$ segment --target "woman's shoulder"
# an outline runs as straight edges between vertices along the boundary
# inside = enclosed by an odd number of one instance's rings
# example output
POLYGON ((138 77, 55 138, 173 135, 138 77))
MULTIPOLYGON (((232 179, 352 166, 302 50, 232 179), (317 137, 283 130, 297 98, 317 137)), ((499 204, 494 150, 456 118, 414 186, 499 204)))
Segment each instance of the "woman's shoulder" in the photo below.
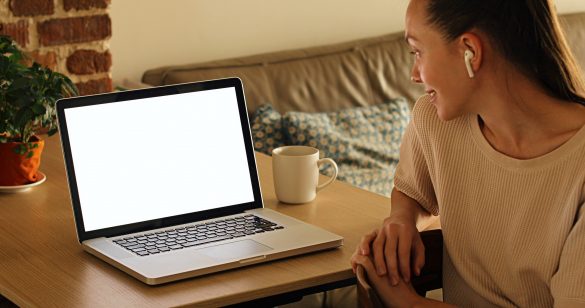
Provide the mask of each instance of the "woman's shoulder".
POLYGON ((449 121, 442 121, 437 114, 437 110, 430 101, 430 95, 422 95, 416 102, 413 108, 411 116, 413 124, 419 131, 423 130, 429 133, 433 132, 448 131, 455 129, 459 130, 466 126, 467 128, 468 118, 472 115, 465 115, 449 121))
POLYGON ((417 100, 414 105, 412 112, 412 117, 415 118, 421 118, 425 119, 430 117, 439 120, 436 111, 435 107, 430 103, 430 96, 428 95, 424 95, 417 99, 417 100))

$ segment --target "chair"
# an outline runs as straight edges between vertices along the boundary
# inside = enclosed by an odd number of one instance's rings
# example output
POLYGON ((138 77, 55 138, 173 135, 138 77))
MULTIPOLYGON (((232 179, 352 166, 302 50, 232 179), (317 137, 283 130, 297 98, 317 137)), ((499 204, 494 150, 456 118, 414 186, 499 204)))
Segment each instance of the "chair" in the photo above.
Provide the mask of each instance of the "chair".
MULTIPOLYGON (((442 230, 434 230, 424 231, 420 233, 425 249, 425 263, 420 276, 412 278, 412 284, 417 293, 422 296, 425 296, 427 291, 442 288, 442 253, 443 243, 442 230)), ((358 266, 356 271, 358 295, 358 307, 371 308, 383 307, 382 302, 376 293, 375 289, 369 283, 365 270, 362 266, 358 266)))

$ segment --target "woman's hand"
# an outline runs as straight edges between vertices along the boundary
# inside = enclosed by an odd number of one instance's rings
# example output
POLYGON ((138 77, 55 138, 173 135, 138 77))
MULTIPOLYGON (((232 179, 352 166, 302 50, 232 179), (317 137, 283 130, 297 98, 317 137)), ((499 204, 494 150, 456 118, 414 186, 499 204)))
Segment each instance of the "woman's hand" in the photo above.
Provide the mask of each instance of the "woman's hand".
POLYGON ((410 282, 412 272, 418 276, 424 264, 425 256, 425 250, 418 230, 425 228, 436 219, 415 200, 394 188, 391 197, 391 216, 385 219, 381 228, 364 236, 353 255, 351 261, 352 267, 355 273, 357 258, 360 255, 372 257, 375 270, 379 277, 388 274, 387 278, 395 287, 400 281, 400 276, 406 283, 410 282))
POLYGON ((401 280, 395 286, 391 285, 385 277, 377 275, 376 270, 372 261, 371 257, 363 255, 357 255, 351 261, 355 261, 356 265, 361 265, 364 269, 367 275, 369 282, 375 290, 385 307, 414 307, 418 304, 422 304, 419 306, 424 306, 425 299, 419 296, 414 290, 410 283, 407 283, 401 280))
POLYGON ((352 257, 351 262, 354 273, 359 260, 362 260, 361 256, 368 256, 373 258, 374 272, 379 276, 383 276, 389 273, 388 277, 392 286, 397 286, 402 278, 404 282, 409 283, 411 278, 411 266, 414 274, 418 276, 424 264, 424 246, 421 239, 414 220, 398 215, 392 215, 384 220, 383 226, 379 230, 375 230, 363 237, 352 257))
POLYGON ((360 256, 367 256, 369 255, 371 243, 373 242, 376 237, 378 233, 377 229, 370 233, 363 236, 360 242, 356 248, 350 260, 350 261, 354 275, 356 273, 357 265, 358 265, 357 260, 360 256))

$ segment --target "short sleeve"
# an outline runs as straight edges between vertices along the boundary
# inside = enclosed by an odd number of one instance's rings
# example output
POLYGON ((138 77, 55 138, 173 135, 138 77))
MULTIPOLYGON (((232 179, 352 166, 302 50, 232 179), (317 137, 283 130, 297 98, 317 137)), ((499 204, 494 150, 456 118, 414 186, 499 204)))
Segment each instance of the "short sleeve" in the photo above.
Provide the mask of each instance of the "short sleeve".
POLYGON ((554 298, 554 307, 580 307, 585 308, 585 204, 581 204, 578 216, 567 238, 562 251, 557 272, 553 276, 551 282, 551 292, 554 298))
POLYGON ((416 201, 429 212, 435 216, 439 216, 439 210, 433 184, 431 179, 428 162, 422 147, 420 137, 417 131, 417 125, 418 121, 425 120, 420 118, 421 114, 417 110, 416 105, 413 111, 413 118, 407 127, 404 135, 400 149, 400 156, 395 175, 395 187, 400 191, 416 201))

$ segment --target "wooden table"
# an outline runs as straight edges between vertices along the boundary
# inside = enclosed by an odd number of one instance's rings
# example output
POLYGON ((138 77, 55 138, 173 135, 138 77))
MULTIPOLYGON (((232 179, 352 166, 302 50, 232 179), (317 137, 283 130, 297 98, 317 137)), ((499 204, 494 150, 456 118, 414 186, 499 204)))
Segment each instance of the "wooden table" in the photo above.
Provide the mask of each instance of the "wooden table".
POLYGON ((58 136, 46 138, 46 148, 42 158, 41 170, 47 175, 47 182, 28 191, 14 194, 0 194, 0 293, 7 299, 20 306, 94 307, 105 306, 129 306, 152 307, 189 305, 206 306, 223 306, 352 279, 353 275, 349 262, 350 257, 361 236, 379 225, 389 213, 390 203, 388 198, 356 188, 345 183, 337 181, 320 193, 314 202, 301 205, 288 205, 277 202, 274 191, 270 156, 258 154, 257 160, 265 206, 321 227, 344 237, 346 242, 342 248, 272 262, 154 287, 146 285, 91 255, 83 251, 77 239, 60 144, 58 136))

